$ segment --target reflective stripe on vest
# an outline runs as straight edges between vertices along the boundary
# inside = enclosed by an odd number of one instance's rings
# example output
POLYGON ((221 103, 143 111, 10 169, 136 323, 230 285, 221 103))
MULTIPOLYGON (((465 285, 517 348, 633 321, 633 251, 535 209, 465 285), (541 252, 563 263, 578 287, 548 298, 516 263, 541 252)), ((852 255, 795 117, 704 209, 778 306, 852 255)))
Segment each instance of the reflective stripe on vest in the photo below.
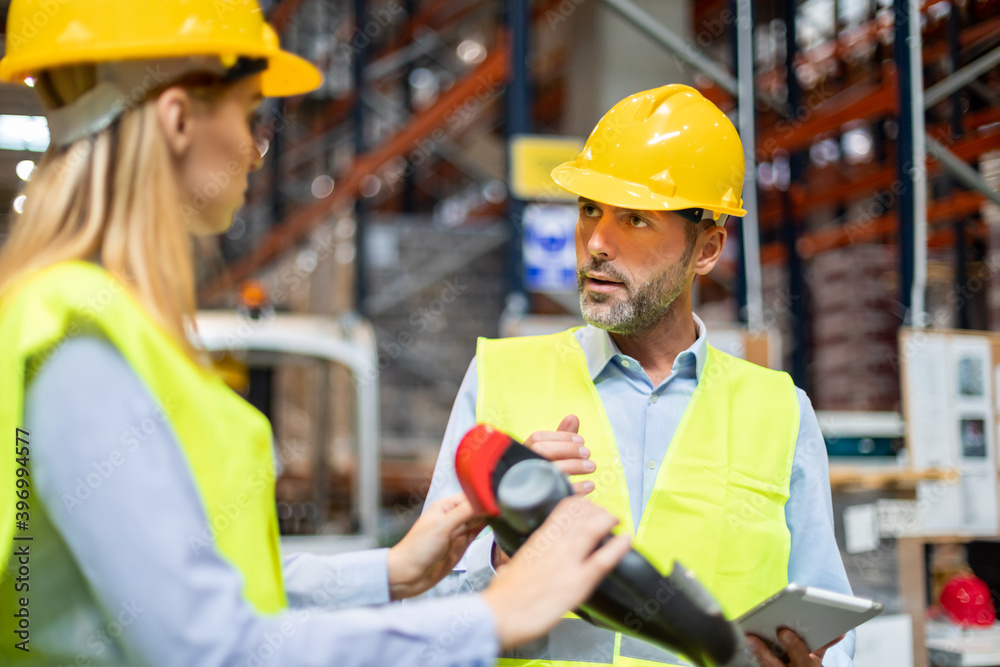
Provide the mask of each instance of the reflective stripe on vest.
MULTIPOLYGON (((616 636, 614 632, 599 628, 580 618, 564 620, 546 636, 506 652, 498 665, 521 665, 535 661, 562 664, 566 662, 606 665, 612 663, 615 653, 616 636)), ((620 640, 619 653, 621 657, 655 662, 660 664, 687 665, 684 660, 643 641, 623 634, 620 640)))
MULTIPOLYGON (((784 515, 799 424, 799 404, 789 375, 766 369, 706 346, 707 357, 694 393, 667 450, 637 530, 630 512, 629 494, 615 437, 577 339, 572 330, 554 335, 479 341, 477 352, 478 389, 477 417, 523 441, 534 431, 553 429, 567 413, 580 417, 580 430, 598 470, 581 479, 594 479, 597 488, 588 496, 620 518, 618 530, 635 534, 635 545, 661 572, 668 573, 675 559, 691 569, 716 597, 729 617, 735 617, 786 585, 790 539, 784 515)), ((679 664, 683 661, 631 637, 618 635, 611 663, 620 666, 679 664)), ((564 667, 607 663, 605 641, 591 653, 578 649, 556 653, 550 641, 545 658, 503 659, 502 665, 553 665, 564 667)), ((631 620, 641 623, 643 614, 656 613, 656 594, 651 592, 649 609, 636 609, 631 620)), ((579 621, 570 617, 558 627, 579 621)))
MULTIPOLYGON (((12 435, 22 424, 25 384, 63 339, 91 331, 104 336, 116 347, 158 403, 181 446, 209 521, 202 534, 176 536, 194 550, 215 547, 243 575, 243 595, 260 613, 273 614, 286 607, 281 571, 274 493, 274 474, 270 424, 265 417, 224 384, 214 372, 198 367, 152 319, 119 282, 96 264, 75 261, 58 264, 23 278, 0 298, 0 397, 0 431, 12 435)), ((0 545, 4 545, 0 566, 5 566, 12 549, 15 509, 13 492, 0 494, 0 545)), ((0 489, 14 489, 15 470, 13 455, 0 456, 0 489)), ((9 609, 13 578, 7 576, 0 586, 0 608, 9 609)), ((8 637, 9 614, 0 621, 3 636, 8 637)))

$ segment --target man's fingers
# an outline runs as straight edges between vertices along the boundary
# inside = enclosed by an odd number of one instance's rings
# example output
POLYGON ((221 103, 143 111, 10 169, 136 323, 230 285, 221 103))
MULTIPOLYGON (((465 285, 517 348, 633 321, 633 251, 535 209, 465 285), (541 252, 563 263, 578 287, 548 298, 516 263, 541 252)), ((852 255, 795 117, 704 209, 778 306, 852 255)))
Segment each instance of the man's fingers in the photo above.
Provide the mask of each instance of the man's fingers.
POLYGON ((570 459, 585 459, 590 457, 590 451, 579 443, 568 441, 550 441, 549 440, 536 442, 532 447, 533 451, 550 460, 556 461, 570 459))
POLYGON ((755 636, 751 635, 747 635, 747 639, 748 645, 759 663, 760 667, 786 667, 783 662, 776 657, 762 640, 755 636))
POLYGON ((557 442, 573 444, 579 448, 584 442, 583 437, 573 432, 551 431, 538 431, 530 435, 524 442, 525 446, 535 449, 541 443, 557 442))
POLYGON ((588 480, 586 481, 573 483, 572 486, 575 494, 583 496, 588 494, 592 492, 595 488, 594 482, 588 480))
POLYGON ((571 459, 569 460, 560 460, 554 462, 557 468, 564 474, 569 476, 589 474, 596 470, 596 466, 592 460, 571 459))
POLYGON ((565 432, 578 433, 580 424, 579 418, 577 416, 570 414, 563 418, 556 430, 560 432, 565 432))
POLYGON ((806 664, 810 661, 810 652, 808 647, 805 643, 796 633, 791 630, 786 628, 778 630, 778 638, 784 648, 788 654, 793 665, 806 664))

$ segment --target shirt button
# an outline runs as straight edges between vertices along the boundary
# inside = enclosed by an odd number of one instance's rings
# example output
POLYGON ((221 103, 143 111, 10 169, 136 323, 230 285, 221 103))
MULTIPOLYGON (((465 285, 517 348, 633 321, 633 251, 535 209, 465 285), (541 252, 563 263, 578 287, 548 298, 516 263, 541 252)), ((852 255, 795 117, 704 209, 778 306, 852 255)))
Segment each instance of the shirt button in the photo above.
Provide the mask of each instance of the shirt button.
POLYGON ((649 469, 653 470, 656 468, 656 464, 654 460, 650 460, 648 463, 648 465, 649 469))
POLYGON ((656 403, 658 399, 658 397, 656 394, 652 394, 650 398, 650 400, 652 403, 656 403))
POLYGON ((630 367, 630 363, 627 359, 623 359, 621 363, 623 367, 627 367, 626 368, 630 367))

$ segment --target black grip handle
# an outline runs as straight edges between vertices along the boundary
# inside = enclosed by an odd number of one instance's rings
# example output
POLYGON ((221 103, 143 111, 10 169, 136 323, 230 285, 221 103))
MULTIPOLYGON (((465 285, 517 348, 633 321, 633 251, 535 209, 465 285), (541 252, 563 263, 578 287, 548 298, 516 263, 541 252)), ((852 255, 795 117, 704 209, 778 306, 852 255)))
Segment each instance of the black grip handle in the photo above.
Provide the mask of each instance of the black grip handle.
MULTIPOLYGON (((697 665, 750 665, 751 659, 745 641, 737 626, 727 619, 715 599, 688 570, 676 561, 670 575, 664 577, 639 551, 631 549, 576 613, 596 625, 634 636, 670 652, 680 653, 697 665)), ((494 492, 500 506, 500 516, 489 521, 497 542, 508 555, 513 555, 542 523, 559 501, 573 494, 570 482, 553 463, 520 444, 512 443, 498 464, 493 476, 494 492)), ((602 547, 613 536, 609 534, 598 543, 602 547)))

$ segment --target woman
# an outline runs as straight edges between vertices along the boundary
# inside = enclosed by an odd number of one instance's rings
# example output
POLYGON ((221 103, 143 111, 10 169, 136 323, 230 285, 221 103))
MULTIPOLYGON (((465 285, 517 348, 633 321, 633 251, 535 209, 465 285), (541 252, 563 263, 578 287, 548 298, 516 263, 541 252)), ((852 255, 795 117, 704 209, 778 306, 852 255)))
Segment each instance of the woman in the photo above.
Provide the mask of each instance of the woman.
POLYGON ((274 477, 268 421, 222 385, 186 334, 196 307, 189 235, 224 232, 243 201, 248 172, 261 166, 249 122, 264 96, 299 94, 317 88, 322 78, 310 64, 282 50, 254 0, 13 0, 8 13, 7 54, 0 64, 0 79, 19 82, 30 76, 47 110, 52 144, 27 185, 25 207, 0 255, 0 426, 15 446, 0 458, 0 538, 7 570, 0 584, 0 656, 15 664, 65 665, 373 665, 490 664, 499 650, 542 635, 586 596, 626 551, 630 540, 618 537, 594 551, 616 520, 580 498, 567 501, 556 510, 546 543, 530 543, 484 594, 380 608, 341 609, 418 595, 447 574, 483 524, 461 495, 438 502, 393 549, 331 557, 280 557, 273 500, 274 477))

